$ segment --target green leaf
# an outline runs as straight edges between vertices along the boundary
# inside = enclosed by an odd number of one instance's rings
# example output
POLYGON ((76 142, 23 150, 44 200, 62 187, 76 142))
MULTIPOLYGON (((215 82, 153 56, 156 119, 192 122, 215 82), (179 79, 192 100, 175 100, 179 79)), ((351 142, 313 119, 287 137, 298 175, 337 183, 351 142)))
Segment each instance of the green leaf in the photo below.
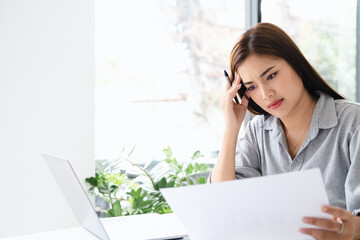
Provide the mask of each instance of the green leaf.
POLYGON ((135 190, 133 189, 131 189, 129 193, 128 191, 126 194, 132 197, 134 197, 135 193, 135 190))
POLYGON ((175 180, 172 180, 168 182, 167 187, 170 187, 168 188, 173 187, 174 187, 175 183, 175 180))
POLYGON ((110 217, 115 217, 115 215, 113 209, 109 209, 107 212, 107 216, 110 217))
POLYGON ((208 180, 204 177, 198 177, 197 182, 198 180, 198 184, 205 184, 207 181, 208 180))
POLYGON ((191 185, 195 185, 195 184, 192 178, 189 178, 189 184, 191 185))
POLYGON ((112 193, 118 189, 120 187, 117 185, 111 185, 109 191, 112 193))
POLYGON ((156 184, 156 189, 154 190, 159 190, 161 188, 166 188, 167 186, 167 182, 165 177, 161 178, 156 184))
POLYGON ((195 162, 193 165, 194 169, 193 172, 195 173, 199 171, 199 163, 195 162))
POLYGON ((164 153, 167 158, 171 158, 172 154, 172 151, 169 145, 168 148, 164 149, 163 150, 164 153))
POLYGON ((190 175, 193 171, 194 169, 192 164, 191 163, 189 164, 188 165, 185 171, 186 175, 190 175))
POLYGON ((194 152, 192 157, 191 157, 193 160, 198 159, 201 155, 199 150, 198 150, 194 152))
POLYGON ((89 177, 91 178, 86 178, 85 181, 90 185, 94 187, 97 187, 97 179, 94 177, 89 177))
POLYGON ((200 164, 199 167, 199 171, 201 172, 205 172, 209 170, 210 168, 208 164, 200 164))
POLYGON ((116 200, 115 203, 112 204, 112 208, 114 216, 121 216, 122 214, 122 210, 121 205, 119 200, 116 200))

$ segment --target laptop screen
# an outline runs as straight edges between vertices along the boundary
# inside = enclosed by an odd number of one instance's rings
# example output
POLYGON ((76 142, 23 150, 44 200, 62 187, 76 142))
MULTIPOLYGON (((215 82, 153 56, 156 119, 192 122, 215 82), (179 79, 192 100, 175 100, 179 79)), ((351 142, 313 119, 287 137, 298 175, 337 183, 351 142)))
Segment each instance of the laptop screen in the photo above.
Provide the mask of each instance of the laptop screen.
POLYGON ((75 173, 69 161, 65 159, 47 154, 43 153, 42 155, 46 162, 59 186, 72 210, 79 223, 86 229, 93 234, 99 238, 105 240, 110 240, 102 225, 87 195, 75 173))

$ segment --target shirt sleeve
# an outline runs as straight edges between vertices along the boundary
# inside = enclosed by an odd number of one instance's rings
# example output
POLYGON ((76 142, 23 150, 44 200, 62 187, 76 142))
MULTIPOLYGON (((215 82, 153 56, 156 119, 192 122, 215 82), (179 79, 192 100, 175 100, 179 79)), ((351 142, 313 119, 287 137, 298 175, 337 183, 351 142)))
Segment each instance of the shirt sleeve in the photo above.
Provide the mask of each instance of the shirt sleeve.
POLYGON ((349 169, 345 183, 345 194, 346 198, 347 210, 352 212, 355 215, 359 216, 360 214, 360 157, 360 125, 352 136, 349 147, 350 157, 351 164, 349 169))
MULTIPOLYGON (((235 173, 236 179, 255 177, 261 176, 260 163, 259 165, 260 160, 257 141, 256 138, 255 128, 250 121, 245 130, 244 136, 238 138, 236 147, 235 160, 235 173)), ((211 183, 211 172, 207 180, 207 183, 211 183)))
POLYGON ((235 174, 237 179, 256 177, 261 176, 261 167, 260 160, 259 147, 257 139, 256 129, 254 122, 249 122, 245 130, 244 136, 239 138, 237 144, 235 158, 235 174))

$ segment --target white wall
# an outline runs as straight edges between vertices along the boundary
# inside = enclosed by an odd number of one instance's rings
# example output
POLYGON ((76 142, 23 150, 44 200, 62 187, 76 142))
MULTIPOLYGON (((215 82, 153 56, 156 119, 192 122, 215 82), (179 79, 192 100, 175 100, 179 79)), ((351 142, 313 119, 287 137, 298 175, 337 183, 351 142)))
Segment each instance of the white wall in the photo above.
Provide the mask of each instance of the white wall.
POLYGON ((0 0, 0 237, 10 236, 75 226, 78 224, 41 156, 42 151, 69 158, 82 179, 93 174, 94 166, 94 18, 94 0, 0 0))

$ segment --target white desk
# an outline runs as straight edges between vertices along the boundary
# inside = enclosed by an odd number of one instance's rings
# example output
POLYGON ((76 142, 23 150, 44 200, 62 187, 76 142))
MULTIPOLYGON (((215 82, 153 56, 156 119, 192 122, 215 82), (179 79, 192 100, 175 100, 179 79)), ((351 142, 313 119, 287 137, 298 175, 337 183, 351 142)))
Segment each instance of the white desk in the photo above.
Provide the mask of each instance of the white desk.
MULTIPOLYGON (((0 240, 65 240, 63 239, 70 240, 99 240, 99 239, 81 227, 77 227, 75 228, 71 228, 53 231, 26 235, 19 236, 6 238, 0 238, 0 240)), ((191 240, 187 237, 182 240, 191 240)))
POLYGON ((53 231, 33 234, 6 238, 1 238, 1 240, 65 240, 63 239, 70 240, 99 240, 99 239, 81 227, 77 227, 75 228, 71 228, 53 231))

